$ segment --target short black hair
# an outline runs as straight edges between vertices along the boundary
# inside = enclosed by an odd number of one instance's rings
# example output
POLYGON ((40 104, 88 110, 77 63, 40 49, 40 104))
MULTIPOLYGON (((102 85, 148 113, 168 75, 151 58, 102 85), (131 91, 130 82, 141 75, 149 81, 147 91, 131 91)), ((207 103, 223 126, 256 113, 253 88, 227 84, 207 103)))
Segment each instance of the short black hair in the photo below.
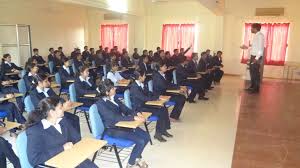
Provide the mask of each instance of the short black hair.
POLYGON ((257 23, 253 23, 251 26, 251 27, 256 29, 258 31, 262 30, 261 29, 261 24, 257 23))
POLYGON ((64 48, 60 46, 61 47, 58 47, 59 50, 64 48))
POLYGON ((222 54, 224 52, 220 51, 217 51, 217 54, 222 54))
POLYGON ((33 52, 39 51, 37 48, 35 48, 34 47, 33 52))
POLYGON ((49 47, 49 51, 50 51, 55 49, 51 47, 50 49, 49 47))
POLYGON ((180 57, 178 59, 180 64, 181 63, 182 63, 186 61, 187 59, 187 57, 185 56, 180 57))

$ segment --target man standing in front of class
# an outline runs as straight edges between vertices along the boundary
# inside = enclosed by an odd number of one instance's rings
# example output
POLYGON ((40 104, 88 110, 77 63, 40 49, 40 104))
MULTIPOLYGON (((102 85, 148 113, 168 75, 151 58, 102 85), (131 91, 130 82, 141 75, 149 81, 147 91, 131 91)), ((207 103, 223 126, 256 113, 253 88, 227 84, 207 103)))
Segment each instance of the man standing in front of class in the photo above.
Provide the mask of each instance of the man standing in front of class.
MULTIPOLYGON (((259 93, 260 83, 260 65, 262 62, 264 58, 263 59, 264 49, 264 44, 265 40, 264 35, 260 32, 261 28, 261 25, 257 23, 253 23, 255 24, 252 24, 251 32, 256 35, 254 35, 251 47, 250 54, 251 55, 250 60, 249 66, 250 68, 251 86, 247 89, 250 93, 259 93)), ((244 45, 240 47, 242 48, 240 49, 248 49, 249 47, 244 45)))

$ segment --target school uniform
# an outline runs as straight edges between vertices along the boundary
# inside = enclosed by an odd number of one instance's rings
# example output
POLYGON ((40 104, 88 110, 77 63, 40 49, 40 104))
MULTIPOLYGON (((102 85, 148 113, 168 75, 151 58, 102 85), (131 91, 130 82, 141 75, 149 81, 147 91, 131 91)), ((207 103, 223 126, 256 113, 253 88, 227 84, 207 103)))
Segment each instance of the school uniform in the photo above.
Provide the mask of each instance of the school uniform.
POLYGON ((59 76, 60 74, 62 88, 68 88, 71 83, 66 82, 69 80, 75 80, 75 73, 73 72, 73 68, 69 66, 70 67, 67 67, 63 65, 59 70, 59 76))
POLYGON ((136 144, 135 145, 130 155, 129 162, 129 164, 134 165, 137 158, 141 158, 142 153, 150 138, 147 132, 146 132, 140 128, 133 129, 119 128, 114 125, 120 121, 134 121, 134 117, 136 114, 135 112, 127 107, 122 103, 114 96, 111 101, 110 99, 104 98, 100 98, 96 103, 98 110, 99 114, 102 118, 104 125, 106 129, 104 134, 111 136, 111 137, 120 138, 132 141, 136 144))
POLYGON ((144 111, 153 113, 151 114, 157 116, 158 116, 158 120, 156 124, 156 132, 159 133, 164 133, 169 129, 171 128, 170 125, 169 115, 167 110, 166 107, 150 106, 144 104, 148 101, 158 100, 160 96, 154 95, 145 88, 143 84, 138 82, 139 81, 136 81, 131 84, 130 89, 130 98, 132 103, 132 107, 134 111, 138 112, 142 112, 144 111))
MULTIPOLYGON (((64 151, 63 145, 68 142, 72 142, 74 144, 80 141, 80 137, 69 122, 64 116, 63 118, 59 119, 55 125, 54 125, 45 119, 43 119, 32 126, 26 129, 26 134, 28 139, 27 144, 27 154, 29 163, 34 167, 44 163, 51 158, 60 153, 64 151)), ((99 167, 87 159, 77 166, 77 168, 96 168, 99 167)))
POLYGON ((23 78, 25 83, 26 89, 28 91, 30 91, 34 88, 32 88, 35 83, 34 82, 34 75, 29 72, 25 74, 23 78))
POLYGON ((6 140, 2 137, 0 137, 0 166, 1 168, 5 168, 7 167, 6 158, 8 158, 8 159, 14 167, 15 168, 21 168, 21 167, 19 159, 14 152, 12 148, 12 145, 6 140))
MULTIPOLYGON (((47 97, 55 97, 59 98, 59 96, 54 92, 52 88, 46 88, 43 90, 38 87, 35 87, 30 94, 30 98, 35 109, 39 108, 38 107, 39 102, 43 99, 47 97)), ((80 136, 80 130, 79 117, 73 114, 66 112, 65 115, 65 117, 70 123, 78 133, 80 136)), ((60 98, 60 100, 63 104, 64 100, 60 98)))
POLYGON ((87 60, 91 55, 91 53, 87 50, 83 51, 82 54, 83 60, 87 60))
POLYGON ((124 79, 119 72, 113 72, 111 71, 107 73, 107 79, 109 79, 113 82, 115 87, 117 88, 116 93, 124 93, 124 92, 127 88, 128 87, 118 86, 118 81, 122 80, 124 79))
POLYGON ((185 67, 183 65, 179 64, 176 69, 176 75, 177 83, 182 86, 191 86, 192 88, 191 93, 189 95, 188 100, 190 101, 194 100, 195 97, 198 93, 201 97, 205 95, 204 88, 204 83, 200 80, 189 80, 186 78, 191 77, 195 77, 195 74, 189 74, 185 67))
MULTIPOLYGON (((26 120, 18 108, 14 103, 7 101, 4 101, 0 102, 0 111, 4 111, 8 113, 7 120, 8 121, 14 122, 16 121, 21 124, 23 124, 27 121, 26 120)), ((4 98, 6 94, 1 91, 0 92, 0 98, 4 98)))
MULTIPOLYGON (((222 79, 224 72, 224 71, 219 68, 217 68, 213 71, 214 81, 216 82, 220 82, 221 78, 222 79)), ((213 66, 223 66, 222 62, 222 58, 218 57, 219 56, 215 56, 211 59, 213 59, 213 66)))
MULTIPOLYGON (((37 64, 45 64, 46 62, 43 58, 42 56, 38 55, 34 55, 33 54, 32 59, 35 59, 37 62, 37 64)), ((40 73, 50 73, 49 67, 48 69, 45 65, 40 66, 42 65, 38 65, 40 73)))
POLYGON ((180 86, 176 85, 171 83, 166 79, 165 74, 161 74, 160 72, 154 72, 153 75, 153 91, 154 95, 166 95, 171 96, 170 101, 176 102, 175 103, 175 105, 170 115, 171 118, 175 119, 179 119, 181 113, 184 106, 185 102, 186 99, 184 95, 178 94, 172 94, 165 92, 168 90, 176 90, 180 89, 180 86))
MULTIPOLYGON (((6 61, 2 62, 1 70, 4 76, 6 73, 11 73, 13 72, 12 69, 15 69, 20 71, 24 69, 20 67, 19 67, 13 63, 11 61, 10 63, 6 61)), ((10 76, 6 76, 10 79, 14 80, 18 80, 21 78, 17 75, 8 75, 10 76)))
MULTIPOLYGON (((4 86, 3 87, 2 82, 0 79, 0 92, 2 92, 4 94, 14 94, 19 93, 19 89, 18 91, 17 87, 13 86, 4 86)), ((20 111, 23 112, 24 110, 24 105, 23 98, 21 97, 16 97, 16 102, 18 106, 20 111)))
MULTIPOLYGON (((199 61, 198 65, 197 66, 197 71, 200 72, 206 72, 208 69, 208 64, 202 57, 199 61)), ((209 72, 206 74, 201 75, 206 82, 206 89, 212 88, 211 87, 213 79, 213 74, 209 72)))
POLYGON ((96 94, 97 96, 98 92, 96 90, 96 86, 92 79, 89 76, 87 80, 85 80, 80 76, 78 77, 77 77, 74 84, 75 86, 77 100, 82 103, 83 103, 83 106, 85 106, 89 107, 95 103, 96 99, 94 98, 90 98, 84 97, 84 95, 89 94, 96 94))

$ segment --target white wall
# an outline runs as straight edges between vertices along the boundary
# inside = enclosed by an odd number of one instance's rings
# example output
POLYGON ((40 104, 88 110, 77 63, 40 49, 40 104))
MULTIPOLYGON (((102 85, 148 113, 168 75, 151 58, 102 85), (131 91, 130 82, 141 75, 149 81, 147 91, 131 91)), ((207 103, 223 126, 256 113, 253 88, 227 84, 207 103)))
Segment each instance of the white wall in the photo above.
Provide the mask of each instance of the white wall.
POLYGON ((223 25, 223 18, 217 16, 210 11, 206 8, 196 1, 177 1, 173 2, 155 3, 150 3, 148 6, 146 16, 146 47, 150 49, 154 49, 158 46, 161 46, 161 38, 162 28, 163 24, 174 23, 193 23, 198 25, 199 36, 196 37, 198 41, 197 52, 200 52, 209 48, 215 51, 222 49, 223 25))
MULTIPOLYGON (((300 34, 300 13, 299 11, 300 1, 296 0, 263 0, 265 1, 257 0, 248 1, 234 0, 227 0, 226 4, 224 20, 224 37, 223 42, 224 54, 224 58, 223 58, 225 66, 224 68, 226 73, 235 74, 242 74, 245 70, 245 66, 242 64, 240 64, 240 55, 241 50, 239 48, 243 41, 242 39, 244 22, 252 20, 268 20, 276 22, 277 21, 288 21, 291 23, 290 30, 290 37, 288 43, 289 44, 287 56, 287 61, 295 61, 300 62, 300 49, 298 46, 300 34), (260 17, 259 18, 253 17, 255 13, 255 8, 271 8, 274 7, 285 7, 285 16, 280 18, 260 17)), ((265 66, 264 76, 278 78, 282 77, 283 67, 273 66, 265 66)))
POLYGON ((59 3, 54 1, 42 0, 1 0, 0 5, 0 24, 27 24, 31 26, 32 38, 32 48, 39 48, 40 54, 46 57, 48 55, 48 51, 49 47, 54 47, 63 46, 66 54, 69 54, 75 46, 83 47, 85 39, 86 17, 86 8, 78 6, 67 4, 59 3))

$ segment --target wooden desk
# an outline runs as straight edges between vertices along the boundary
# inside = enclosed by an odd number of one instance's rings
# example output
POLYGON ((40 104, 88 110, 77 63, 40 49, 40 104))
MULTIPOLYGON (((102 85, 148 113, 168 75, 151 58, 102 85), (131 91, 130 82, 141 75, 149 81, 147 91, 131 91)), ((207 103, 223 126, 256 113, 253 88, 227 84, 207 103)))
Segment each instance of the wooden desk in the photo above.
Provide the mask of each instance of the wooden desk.
POLYGON ((9 73, 7 73, 4 75, 9 76, 18 75, 20 72, 13 72, 9 73))
POLYGON ((130 84, 130 80, 121 80, 117 82, 117 86, 121 86, 125 87, 129 85, 130 84))
POLYGON ((84 96, 84 97, 93 98, 97 97, 96 96, 96 94, 87 94, 85 95, 84 96))
MULTIPOLYGON (((144 123, 140 121, 121 121, 115 124, 115 126, 119 127, 130 128, 134 129, 138 127, 144 123)), ((146 112, 142 112, 142 114, 146 120, 152 115, 152 113, 146 112)))
POLYGON ((89 69, 97 69, 97 67, 89 67, 89 69))
POLYGON ((64 107, 64 111, 69 111, 76 108, 77 107, 84 105, 82 104, 84 103, 76 102, 71 102, 71 106, 67 107, 64 107))
POLYGON ((4 133, 10 130, 21 126, 21 124, 15 122, 5 121, 3 122, 7 125, 3 128, 7 129, 2 133, 4 133))
POLYGON ((163 107, 165 102, 167 101, 163 100, 157 100, 155 101, 148 101, 145 103, 146 105, 159 106, 163 107))
POLYGON ((181 90, 166 90, 166 92, 171 93, 181 94, 181 90))
POLYGON ((74 83, 76 81, 74 80, 68 80, 65 82, 70 83, 74 83))
POLYGON ((82 140, 77 143, 70 149, 62 152, 58 154, 49 160, 45 163, 46 165, 61 168, 73 168, 77 166, 101 148, 107 144, 107 142, 102 140, 99 140, 91 138, 82 138, 82 140))
POLYGON ((19 93, 14 94, 14 97, 10 98, 0 98, 0 102, 2 101, 11 100, 9 99, 14 99, 14 98, 23 96, 23 94, 19 93))
POLYGON ((56 83, 51 83, 51 88, 56 88, 60 87, 60 85, 56 83))
POLYGON ((189 77, 186 79, 191 80, 196 80, 201 78, 199 77, 189 77))
POLYGON ((208 73, 209 72, 196 72, 199 74, 204 75, 208 73))
POLYGON ((160 98, 159 96, 160 100, 167 101, 169 101, 171 97, 172 96, 160 96, 160 98))

